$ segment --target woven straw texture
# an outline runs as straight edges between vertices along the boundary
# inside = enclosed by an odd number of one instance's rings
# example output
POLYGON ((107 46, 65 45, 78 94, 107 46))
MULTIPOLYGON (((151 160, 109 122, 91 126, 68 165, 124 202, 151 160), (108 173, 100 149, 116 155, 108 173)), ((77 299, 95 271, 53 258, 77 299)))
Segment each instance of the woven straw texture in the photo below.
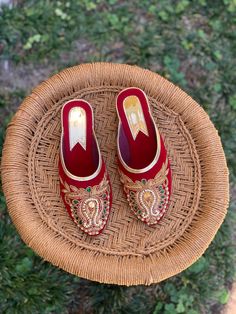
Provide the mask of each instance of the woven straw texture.
POLYGON ((180 89, 162 77, 147 70, 134 66, 106 63, 94 63, 81 65, 66 69, 41 84, 25 99, 8 127, 2 158, 2 175, 3 187, 10 215, 23 240, 44 259, 69 272, 85 278, 105 283, 128 285, 157 283, 186 269, 202 255, 214 237, 226 214, 228 203, 228 170, 220 139, 215 128, 202 108, 190 97, 180 89), (116 140, 118 119, 116 114, 115 101, 118 92, 127 86, 136 86, 143 89, 148 96, 156 123, 163 137, 171 163, 173 175, 172 192, 169 210, 159 224, 154 227, 148 226, 136 219, 129 209, 125 198, 117 169, 116 140), (58 168, 58 153, 61 129, 60 120, 60 111, 64 102, 74 98, 83 98, 92 104, 95 116, 95 132, 110 175, 113 191, 113 204, 111 214, 106 228, 102 234, 96 237, 88 236, 79 230, 69 217, 60 198, 58 168))

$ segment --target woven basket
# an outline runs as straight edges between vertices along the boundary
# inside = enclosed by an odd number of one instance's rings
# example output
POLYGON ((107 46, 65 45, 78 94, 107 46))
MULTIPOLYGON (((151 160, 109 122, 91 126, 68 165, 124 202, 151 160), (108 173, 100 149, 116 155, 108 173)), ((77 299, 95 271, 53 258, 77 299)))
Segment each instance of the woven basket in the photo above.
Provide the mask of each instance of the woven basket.
POLYGON ((150 284, 159 282, 184 270, 197 260, 205 251, 214 237, 224 218, 227 210, 229 190, 227 165, 219 136, 208 116, 200 106, 183 91, 159 75, 135 66, 105 63, 94 63, 76 66, 65 70, 42 83, 25 99, 8 127, 2 158, 2 180, 8 208, 12 220, 25 243, 46 260, 75 275, 100 282, 124 285, 150 284), (115 99, 118 92, 127 86, 137 86, 147 93, 155 120, 163 137, 170 159, 173 173, 172 194, 169 210, 159 224, 154 227, 148 226, 136 219, 129 209, 125 198, 117 169, 116 142, 118 120, 115 108, 115 99), (83 98, 93 105, 95 117, 95 132, 110 175, 113 191, 113 204, 111 214, 106 228, 102 234, 96 237, 89 236, 81 232, 68 216, 60 197, 58 171, 58 152, 61 128, 60 121, 60 111, 63 103, 74 98, 83 98))

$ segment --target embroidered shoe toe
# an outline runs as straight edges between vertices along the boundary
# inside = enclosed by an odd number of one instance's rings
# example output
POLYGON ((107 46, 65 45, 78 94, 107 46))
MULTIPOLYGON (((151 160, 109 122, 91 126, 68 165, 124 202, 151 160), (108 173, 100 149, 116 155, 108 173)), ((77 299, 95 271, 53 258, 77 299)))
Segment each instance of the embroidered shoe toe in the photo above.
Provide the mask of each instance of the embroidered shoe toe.
POLYGON ((59 171, 61 192, 61 196, 67 211, 74 222, 82 231, 90 235, 97 235, 102 232, 107 222, 111 208, 112 198, 112 194, 110 182, 94 131, 93 126, 93 114, 91 106, 84 100, 79 99, 67 102, 63 107, 61 112, 62 124, 62 130, 59 159, 59 171))
POLYGON ((122 90, 118 95, 116 104, 119 121, 117 142, 118 154, 118 162, 120 175, 130 208, 138 218, 149 225, 153 225, 159 222, 164 215, 168 208, 171 192, 171 170, 169 161, 163 140, 151 114, 150 106, 146 94, 139 88, 132 87, 122 90))

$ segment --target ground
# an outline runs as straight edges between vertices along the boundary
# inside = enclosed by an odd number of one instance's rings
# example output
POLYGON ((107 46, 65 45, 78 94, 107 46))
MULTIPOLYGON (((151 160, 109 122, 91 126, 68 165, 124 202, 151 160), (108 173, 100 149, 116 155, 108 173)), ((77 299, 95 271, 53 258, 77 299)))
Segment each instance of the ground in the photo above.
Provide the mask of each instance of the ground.
POLYGON ((74 277, 50 265, 37 256, 21 241, 8 215, 3 194, 0 194, 0 313, 143 313, 166 314, 185 313, 189 314, 206 313, 219 314, 229 299, 229 293, 235 276, 236 168, 236 95, 235 91, 236 75, 236 0, 197 1, 177 0, 139 0, 130 1, 116 0, 49 1, 45 0, 5 1, 7 4, 0 9, 0 147, 2 147, 6 127, 12 116, 23 99, 37 84, 65 67, 91 61, 107 61, 134 64, 147 68, 162 75, 178 85, 202 105, 219 131, 225 151, 230 172, 231 202, 228 214, 225 221, 212 244, 200 260, 183 273, 151 287, 121 287, 109 285, 103 285, 74 277))

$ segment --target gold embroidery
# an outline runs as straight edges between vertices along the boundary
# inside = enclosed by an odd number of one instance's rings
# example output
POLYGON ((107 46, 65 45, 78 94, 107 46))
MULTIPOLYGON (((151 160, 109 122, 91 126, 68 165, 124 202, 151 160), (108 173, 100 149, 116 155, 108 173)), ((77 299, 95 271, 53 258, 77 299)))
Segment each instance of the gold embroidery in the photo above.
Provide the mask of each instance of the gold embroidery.
POLYGON ((132 210, 138 217, 140 219, 148 224, 154 224, 158 222, 162 217, 166 211, 169 200, 168 178, 167 177, 169 171, 168 164, 168 159, 164 162, 161 169, 154 178, 149 180, 143 179, 141 181, 137 181, 133 182, 130 178, 120 171, 121 181, 124 185, 124 189, 126 193, 129 204, 132 210))
POLYGON ((99 185, 94 186, 85 188, 77 188, 76 186, 70 185, 60 177, 60 181, 63 187, 62 192, 64 193, 64 197, 65 201, 70 207, 71 214, 75 223, 84 231, 91 235, 98 234, 100 230, 104 227, 109 214, 110 190, 109 182, 108 181, 106 173, 104 178, 99 185))

